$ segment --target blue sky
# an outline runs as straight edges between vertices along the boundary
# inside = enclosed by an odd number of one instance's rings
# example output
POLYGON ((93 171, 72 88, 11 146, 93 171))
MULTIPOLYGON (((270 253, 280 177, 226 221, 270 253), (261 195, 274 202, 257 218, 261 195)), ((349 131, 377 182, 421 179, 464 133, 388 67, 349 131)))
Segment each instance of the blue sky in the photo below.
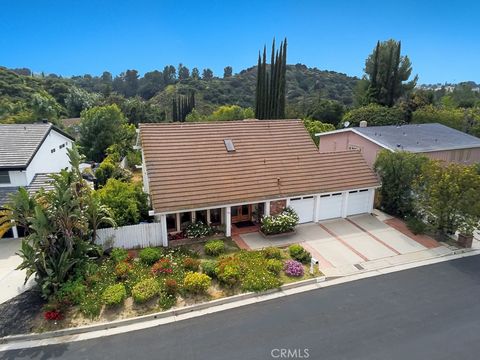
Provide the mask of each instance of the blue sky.
POLYGON ((115 74, 132 67, 142 72, 163 68, 167 63, 177 66, 180 62, 188 67, 211 68, 216 75, 222 75, 224 66, 231 65, 236 72, 255 64, 258 51, 265 44, 270 44, 273 37, 288 37, 288 63, 303 63, 309 66, 361 76, 365 59, 378 41, 393 38, 402 41, 403 53, 409 55, 421 83, 454 82, 469 80, 480 82, 480 27, 478 21, 480 6, 477 1, 367 1, 315 1, 305 0, 249 1, 146 1, 100 0, 96 1, 0 0, 0 65, 8 67, 28 67, 37 72, 55 73, 67 76, 74 74, 99 74, 106 69, 115 74))

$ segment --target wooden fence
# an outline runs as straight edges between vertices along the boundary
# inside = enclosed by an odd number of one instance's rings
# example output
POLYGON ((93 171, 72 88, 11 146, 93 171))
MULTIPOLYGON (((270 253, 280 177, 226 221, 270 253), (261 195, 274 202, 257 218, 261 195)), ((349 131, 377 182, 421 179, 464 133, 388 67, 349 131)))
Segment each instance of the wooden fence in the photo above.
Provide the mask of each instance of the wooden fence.
POLYGON ((162 239, 160 223, 153 222, 155 223, 145 223, 115 228, 111 228, 99 229, 96 243, 103 246, 104 248, 115 247, 121 247, 126 249, 162 246, 162 239))

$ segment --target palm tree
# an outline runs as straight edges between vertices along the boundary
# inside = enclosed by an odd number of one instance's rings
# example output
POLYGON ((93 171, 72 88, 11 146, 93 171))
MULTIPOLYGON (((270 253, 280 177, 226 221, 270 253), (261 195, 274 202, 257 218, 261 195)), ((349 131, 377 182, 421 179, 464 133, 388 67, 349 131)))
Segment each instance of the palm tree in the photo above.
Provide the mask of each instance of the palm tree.
POLYGON ((8 230, 14 226, 18 226, 23 228, 26 237, 30 231, 29 226, 29 218, 33 216, 35 207, 37 203, 34 197, 31 196, 26 189, 22 187, 14 194, 10 196, 10 201, 5 205, 3 210, 0 210, 0 237, 4 235, 8 230))

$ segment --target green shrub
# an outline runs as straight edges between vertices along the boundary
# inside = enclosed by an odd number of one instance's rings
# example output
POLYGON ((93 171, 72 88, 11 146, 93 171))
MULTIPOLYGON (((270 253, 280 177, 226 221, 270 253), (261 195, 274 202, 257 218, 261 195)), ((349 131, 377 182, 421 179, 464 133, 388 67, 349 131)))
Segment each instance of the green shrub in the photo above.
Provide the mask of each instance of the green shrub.
POLYGON ((198 221, 198 222, 190 224, 186 227, 185 232, 186 236, 189 238, 198 238, 207 236, 212 234, 213 232, 212 228, 208 225, 200 221, 198 221))
POLYGON ((160 259, 162 254, 161 255, 161 250, 157 248, 148 247, 143 249, 139 252, 139 257, 142 262, 148 265, 152 265, 160 259))
POLYGON ((277 215, 269 216, 264 216, 261 221, 261 230, 264 234, 269 235, 285 233, 293 231, 299 220, 298 216, 293 209, 289 208, 285 208, 283 212, 277 215))
POLYGON ((309 264, 311 260, 311 254, 300 245, 296 244, 289 246, 289 253, 292 258, 302 263, 303 264, 309 264))
POLYGON ((283 268, 283 263, 281 260, 275 259, 268 259, 266 263, 266 267, 268 271, 272 272, 274 274, 278 275, 281 271, 283 268))
POLYGON ((176 296, 174 295, 165 294, 161 294, 159 301, 159 306, 160 306, 162 310, 167 310, 169 309, 176 304, 176 296))
POLYGON ((132 265, 124 261, 119 263, 115 266, 115 273, 118 279, 125 279, 128 275, 130 272, 132 268, 132 265))
POLYGON ((204 246, 204 250, 207 255, 213 256, 217 256, 225 252, 225 245, 223 241, 221 240, 208 240, 204 246))
POLYGON ((114 248, 111 252, 110 257, 115 263, 119 263, 127 260, 128 258, 128 251, 122 248, 114 248))
POLYGON ((168 295, 175 295, 178 291, 178 284, 176 280, 174 279, 166 279, 165 282, 165 293, 168 295))
POLYGON ((91 294, 87 294, 80 304, 80 311, 87 317, 91 319, 98 317, 101 311, 102 306, 102 302, 97 298, 97 294, 93 293, 89 293, 91 294))
POLYGON ((183 265, 185 270, 187 271, 191 271, 195 272, 199 270, 200 262, 200 260, 188 257, 183 260, 183 265))
POLYGON ((256 272, 247 272, 242 281, 242 285, 241 286, 243 291, 251 291, 256 292, 265 291, 269 289, 278 288, 282 283, 277 277, 277 276, 266 270, 260 272, 254 273, 256 272))
POLYGON ((427 229, 427 225, 422 221, 420 219, 411 217, 406 220, 407 227, 412 231, 412 233, 416 235, 425 233, 427 229))
POLYGON ((122 284, 114 284, 116 285, 111 285, 106 288, 102 295, 102 300, 105 305, 110 306, 114 306, 122 304, 125 299, 126 299, 127 295, 125 286, 122 284))
POLYGON ((282 252, 279 248, 271 246, 263 249, 262 251, 266 259, 275 259, 280 260, 283 258, 282 253, 282 252))
POLYGON ((198 294, 205 293, 211 285, 211 279, 208 275, 196 272, 188 272, 185 277, 183 286, 186 291, 191 293, 198 294))
POLYGON ((132 289, 132 297, 136 303, 142 303, 147 301, 158 295, 160 288, 159 284, 155 279, 151 278, 147 278, 137 283, 132 289))
POLYGON ((78 305, 82 302, 85 297, 87 288, 80 279, 75 280, 70 280, 63 284, 60 289, 58 293, 58 298, 63 301, 74 305, 78 305))
POLYGON ((219 281, 228 286, 232 286, 236 285, 239 281, 241 276, 241 270, 240 263, 239 259, 232 255, 228 257, 222 258, 218 263, 216 271, 217 277, 219 281))
POLYGON ((202 270, 203 272, 204 273, 212 278, 215 278, 216 276, 216 270, 218 265, 216 260, 206 260, 201 263, 202 270))

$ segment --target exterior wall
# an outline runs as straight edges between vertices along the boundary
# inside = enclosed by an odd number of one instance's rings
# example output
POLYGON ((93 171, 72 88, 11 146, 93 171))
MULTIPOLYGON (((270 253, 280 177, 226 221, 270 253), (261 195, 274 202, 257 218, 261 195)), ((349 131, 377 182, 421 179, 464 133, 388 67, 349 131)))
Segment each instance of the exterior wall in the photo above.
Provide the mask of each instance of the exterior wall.
POLYGON ((31 184, 30 183, 37 173, 54 173, 66 168, 69 168, 69 160, 67 152, 67 148, 72 148, 72 140, 62 135, 54 130, 51 130, 44 141, 27 168, 26 175, 27 184, 31 184), (66 147, 60 148, 61 144, 66 144, 66 147), (50 151, 55 148, 55 153, 50 151))
POLYGON ((428 152, 422 154, 432 159, 439 160, 447 162, 453 162, 463 164, 469 164, 467 165, 478 163, 480 162, 480 148, 469 148, 471 149, 449 150, 444 151, 428 152))
POLYGON ((372 168, 377 156, 378 152, 382 150, 383 148, 359 135, 351 131, 346 131, 338 133, 320 136, 319 145, 319 152, 332 152, 353 150, 357 149, 360 150, 367 164, 372 168))
POLYGON ((9 184, 0 184, 0 187, 11 187, 22 186, 26 186, 28 185, 27 180, 26 173, 25 171, 17 170, 11 170, 7 172, 9 172, 10 182, 9 184))
POLYGON ((280 213, 284 210, 287 205, 287 201, 285 200, 279 200, 275 201, 271 201, 270 204, 270 215, 276 215, 280 213))

